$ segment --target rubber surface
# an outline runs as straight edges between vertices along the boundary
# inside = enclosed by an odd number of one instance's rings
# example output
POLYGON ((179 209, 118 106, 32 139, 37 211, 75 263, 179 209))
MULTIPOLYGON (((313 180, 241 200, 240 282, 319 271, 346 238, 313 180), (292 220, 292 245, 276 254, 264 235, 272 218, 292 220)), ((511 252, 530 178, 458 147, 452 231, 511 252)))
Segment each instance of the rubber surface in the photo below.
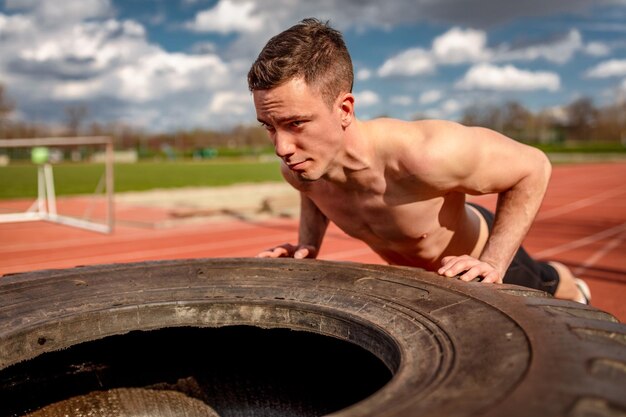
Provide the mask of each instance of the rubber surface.
MULTIPOLYGON (((380 359, 393 375, 390 381, 367 398, 336 412, 332 416, 531 416, 619 416, 626 412, 626 326, 596 308, 549 298, 543 293, 514 286, 468 283, 442 278, 418 269, 320 261, 241 259, 201 259, 98 266, 27 273, 4 277, 0 282, 0 388, 6 395, 17 385, 12 369, 28 366, 30 360, 46 353, 134 331, 184 327, 215 328, 230 326, 253 326, 266 329, 291 329, 328 336, 360 346, 380 359)), ((215 408, 219 415, 254 415, 236 408, 215 408)), ((302 359, 316 352, 302 352, 302 359)))

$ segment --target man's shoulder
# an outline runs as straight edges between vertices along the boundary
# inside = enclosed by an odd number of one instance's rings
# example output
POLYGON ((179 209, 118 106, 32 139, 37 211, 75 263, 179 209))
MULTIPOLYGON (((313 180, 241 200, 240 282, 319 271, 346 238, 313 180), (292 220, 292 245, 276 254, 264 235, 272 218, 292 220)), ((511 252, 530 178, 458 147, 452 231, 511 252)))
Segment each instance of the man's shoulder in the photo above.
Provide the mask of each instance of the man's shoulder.
POLYGON ((391 118, 378 118, 366 122, 368 130, 373 133, 378 133, 378 136, 387 136, 391 135, 395 136, 404 137, 404 135, 409 135, 413 137, 430 137, 434 135, 445 134, 450 131, 464 128, 464 126, 456 122, 447 120, 435 119, 424 119, 409 121, 391 118))
POLYGON ((442 148, 450 147, 450 141, 468 132, 463 132, 464 126, 453 121, 431 119, 425 120, 406 121, 397 119, 382 118, 370 121, 367 128, 369 133, 374 139, 380 149, 386 150, 385 154, 391 154, 391 156, 410 156, 415 157, 442 148), (419 148, 419 152, 413 152, 419 148))

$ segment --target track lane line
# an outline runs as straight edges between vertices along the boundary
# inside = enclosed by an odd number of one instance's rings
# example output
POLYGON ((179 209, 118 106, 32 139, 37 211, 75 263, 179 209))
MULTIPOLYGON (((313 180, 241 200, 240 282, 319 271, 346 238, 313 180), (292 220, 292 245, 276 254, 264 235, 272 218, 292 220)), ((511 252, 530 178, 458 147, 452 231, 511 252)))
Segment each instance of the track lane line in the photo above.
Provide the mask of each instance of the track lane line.
POLYGON ((626 192, 626 185, 600 193, 586 198, 580 199, 568 204, 552 209, 541 212, 537 215, 535 221, 539 220, 544 220, 559 216, 563 214, 571 212, 581 208, 587 207, 615 197, 626 192))
MULTIPOLYGON (((126 252, 122 254, 118 253, 113 253, 109 255, 98 255, 77 257, 73 259, 75 265, 83 265, 101 262, 127 262, 146 259, 165 258, 180 255, 191 252, 207 252, 207 257, 211 257, 210 253, 220 249, 235 248, 240 246, 262 244, 267 242, 267 236, 256 236, 254 237, 241 238, 215 242, 215 241, 198 244, 193 244, 182 246, 177 246, 148 250, 141 250, 126 252)), ((28 262, 28 267, 35 267, 41 265, 67 264, 68 258, 48 260, 32 261, 28 262)), ((281 235, 277 235, 277 239, 286 240, 293 238, 293 233, 286 233, 281 235)), ((18 267, 25 264, 22 262, 18 264, 6 264, 5 267, 18 267)))
POLYGON ((539 258, 548 258, 556 254, 585 246, 621 233, 626 230, 626 222, 621 224, 588 236, 572 241, 570 241, 560 245, 534 253, 534 257, 539 258))
POLYGON ((610 240, 601 248, 595 252, 590 256, 578 267, 573 271, 574 275, 581 275, 589 268, 595 265, 598 260, 602 259, 606 255, 623 243, 626 238, 626 232, 622 232, 610 240))
POLYGON ((28 242, 4 245, 0 243, 0 253, 6 254, 17 251, 32 250, 38 250, 61 249, 73 246, 112 244, 136 242, 141 242, 147 239, 154 240, 174 237, 181 238, 183 237, 192 238, 197 235, 209 236, 213 233, 225 233, 236 232, 247 235, 253 233, 259 229, 270 229, 275 230, 279 228, 290 227, 289 223, 261 223, 229 222, 227 223, 217 223, 214 225, 203 224, 192 228, 187 225, 183 228, 179 228, 152 230, 150 236, 146 236, 146 232, 138 230, 125 230, 119 233, 110 235, 91 235, 84 237, 74 237, 70 239, 63 239, 61 234, 60 240, 41 242, 28 242))

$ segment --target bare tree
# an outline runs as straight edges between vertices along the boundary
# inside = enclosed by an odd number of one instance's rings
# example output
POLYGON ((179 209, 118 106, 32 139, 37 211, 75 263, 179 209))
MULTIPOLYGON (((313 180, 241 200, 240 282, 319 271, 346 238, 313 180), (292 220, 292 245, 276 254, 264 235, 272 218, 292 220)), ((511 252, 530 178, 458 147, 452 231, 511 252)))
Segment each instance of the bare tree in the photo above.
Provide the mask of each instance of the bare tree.
POLYGON ((69 136, 78 136, 81 126, 85 120, 88 114, 88 108, 84 105, 73 105, 65 107, 66 121, 66 125, 69 136))
POLYGON ((582 97, 569 104, 566 109, 568 120, 568 128, 569 132, 568 137, 575 140, 588 140, 592 139, 592 130, 597 122, 598 116, 598 112, 593 103, 592 99, 586 97, 582 97))
POLYGON ((5 137, 6 133, 6 128, 8 116, 14 111, 15 105, 13 101, 7 95, 4 86, 0 83, 0 137, 5 137))

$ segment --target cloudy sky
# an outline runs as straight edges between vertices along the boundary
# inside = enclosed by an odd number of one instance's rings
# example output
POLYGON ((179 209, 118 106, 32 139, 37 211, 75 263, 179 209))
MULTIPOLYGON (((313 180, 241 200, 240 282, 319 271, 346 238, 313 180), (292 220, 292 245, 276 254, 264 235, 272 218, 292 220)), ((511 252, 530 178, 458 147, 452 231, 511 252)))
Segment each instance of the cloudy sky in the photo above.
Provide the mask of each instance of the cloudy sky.
POLYGON ((255 122, 254 108, 246 83, 246 73, 264 43, 275 34, 307 16, 324 19, 343 32, 355 65, 355 88, 357 115, 363 119, 384 115, 407 119, 419 116, 457 119, 467 105, 517 100, 533 111, 565 105, 582 96, 589 96, 600 107, 626 98, 626 0, 351 0, 4 0, 0 0, 0 80, 17 106, 14 116, 23 120, 63 123, 66 105, 87 105, 90 121, 119 121, 153 131, 202 127, 218 129, 255 122))

